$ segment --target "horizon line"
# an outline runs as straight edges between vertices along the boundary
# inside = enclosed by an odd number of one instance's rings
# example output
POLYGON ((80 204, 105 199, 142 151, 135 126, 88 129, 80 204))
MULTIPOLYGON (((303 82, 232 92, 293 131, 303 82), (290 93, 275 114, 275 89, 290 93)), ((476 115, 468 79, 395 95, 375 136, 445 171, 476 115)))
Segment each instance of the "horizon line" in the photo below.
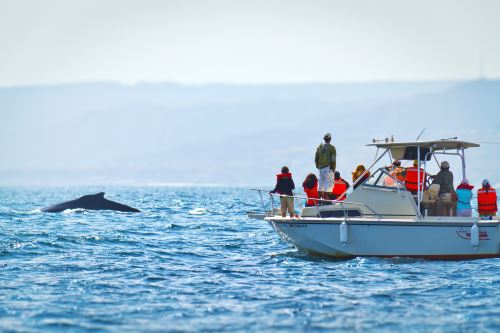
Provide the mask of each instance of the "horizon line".
POLYGON ((363 84, 400 84, 423 83, 453 83, 474 82, 485 81, 489 82, 494 81, 499 81, 500 77, 478 77, 474 78, 451 78, 429 79, 396 79, 352 80, 327 81, 321 80, 310 80, 282 82, 277 81, 273 82, 236 82, 208 81, 199 83, 164 80, 139 80, 135 82, 130 82, 115 80, 91 80, 37 83, 25 83, 8 85, 0 84, 0 89, 33 88, 46 88, 66 86, 89 85, 107 84, 108 85, 117 85, 127 87, 132 87, 144 85, 160 85, 165 84, 186 87, 224 86, 244 87, 263 86, 289 86, 312 85, 343 85, 350 84, 354 85, 363 84))

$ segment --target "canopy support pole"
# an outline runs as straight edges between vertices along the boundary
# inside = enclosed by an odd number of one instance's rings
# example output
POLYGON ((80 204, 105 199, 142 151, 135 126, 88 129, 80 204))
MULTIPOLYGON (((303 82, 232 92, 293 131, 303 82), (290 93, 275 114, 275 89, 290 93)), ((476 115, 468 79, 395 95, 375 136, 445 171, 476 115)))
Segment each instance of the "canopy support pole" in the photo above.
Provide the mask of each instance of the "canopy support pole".
POLYGON ((417 175, 417 214, 421 219, 421 208, 420 210, 421 204, 421 192, 420 188, 421 184, 420 175, 421 175, 420 170, 420 159, 421 157, 420 146, 417 146, 417 158, 418 162, 417 175))

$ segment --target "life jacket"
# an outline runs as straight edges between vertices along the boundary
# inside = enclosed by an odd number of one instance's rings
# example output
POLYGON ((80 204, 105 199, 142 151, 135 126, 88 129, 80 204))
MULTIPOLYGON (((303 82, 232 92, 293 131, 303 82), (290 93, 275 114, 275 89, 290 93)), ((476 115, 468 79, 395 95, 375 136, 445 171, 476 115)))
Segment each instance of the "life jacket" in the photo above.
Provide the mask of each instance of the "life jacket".
POLYGON ((340 201, 345 199, 345 195, 344 194, 341 198, 340 196, 347 191, 347 183, 341 178, 339 179, 334 181, 334 185, 332 193, 336 199, 336 200, 340 200, 340 201))
POLYGON ((419 168, 413 167, 411 167, 407 169, 406 174, 406 178, 404 179, 407 190, 413 192, 417 192, 418 190, 418 178, 420 178, 420 191, 423 191, 426 179, 426 175, 423 169, 421 169, 421 167, 419 172, 419 168), (417 176, 420 174, 420 177, 417 176))
POLYGON ((480 215, 495 215, 497 211, 497 197, 495 189, 491 188, 484 188, 484 187, 478 190, 478 210, 480 215))
POLYGON ((308 188, 304 187, 304 191, 306 194, 308 199, 306 203, 306 206, 313 206, 318 205, 319 201, 313 199, 319 199, 318 191, 318 187, 317 184, 312 188, 308 188))
POLYGON ((278 174, 276 175, 278 180, 284 178, 292 178, 292 174, 290 173, 280 173, 282 174, 278 174))
POLYGON ((399 167, 396 167, 391 174, 399 181, 404 182, 405 178, 403 174, 404 171, 403 168, 399 167))
POLYGON ((275 189, 270 192, 275 193, 282 195, 286 195, 291 196, 293 195, 294 184, 292 178, 292 174, 290 173, 282 173, 276 175, 277 177, 277 181, 275 189))

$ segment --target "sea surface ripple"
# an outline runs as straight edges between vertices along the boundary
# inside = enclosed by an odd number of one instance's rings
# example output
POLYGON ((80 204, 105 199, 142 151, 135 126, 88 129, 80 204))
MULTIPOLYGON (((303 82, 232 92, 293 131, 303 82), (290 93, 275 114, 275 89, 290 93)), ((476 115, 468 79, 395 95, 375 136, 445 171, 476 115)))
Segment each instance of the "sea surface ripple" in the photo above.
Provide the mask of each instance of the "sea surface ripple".
POLYGON ((246 211, 260 208, 258 195, 244 188, 146 187, 121 187, 99 188, 76 187, 72 188, 0 188, 0 332, 85 332, 89 331, 116 332, 282 331, 437 332, 500 332, 500 259, 492 259, 448 262, 407 259, 358 258, 340 261, 304 255, 279 239, 267 222, 247 219, 246 211), (104 190, 107 198, 141 209, 142 213, 135 214, 105 211, 74 211, 52 214, 39 212, 41 207, 104 190))

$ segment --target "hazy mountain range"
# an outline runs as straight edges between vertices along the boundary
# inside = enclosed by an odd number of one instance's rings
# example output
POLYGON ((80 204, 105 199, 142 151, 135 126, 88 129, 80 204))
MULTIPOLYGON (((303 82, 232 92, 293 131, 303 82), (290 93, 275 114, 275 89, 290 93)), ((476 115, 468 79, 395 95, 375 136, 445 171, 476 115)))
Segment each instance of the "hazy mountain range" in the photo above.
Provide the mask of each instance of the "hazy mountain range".
MULTIPOLYGON (((404 82, 332 84, 321 83, 282 85, 231 85, 217 84, 187 86, 170 83, 148 83, 129 86, 111 83, 92 83, 44 86, 0 88, 0 185, 83 185, 188 183, 195 184, 273 185, 275 175, 282 165, 288 165, 295 176, 296 184, 300 184, 307 173, 314 171, 314 151, 326 131, 331 132, 338 152, 338 169, 348 178, 357 163, 369 164, 373 160, 374 148, 364 147, 374 138, 383 138, 393 135, 397 141, 414 140, 424 127, 423 139, 437 139, 457 136, 461 139, 484 142, 481 148, 468 152, 468 178, 476 183, 486 176, 495 184, 500 182, 497 171, 500 135, 500 80, 478 80, 480 81, 404 82)), ((450 158, 453 171, 458 175, 458 159, 450 158)))

